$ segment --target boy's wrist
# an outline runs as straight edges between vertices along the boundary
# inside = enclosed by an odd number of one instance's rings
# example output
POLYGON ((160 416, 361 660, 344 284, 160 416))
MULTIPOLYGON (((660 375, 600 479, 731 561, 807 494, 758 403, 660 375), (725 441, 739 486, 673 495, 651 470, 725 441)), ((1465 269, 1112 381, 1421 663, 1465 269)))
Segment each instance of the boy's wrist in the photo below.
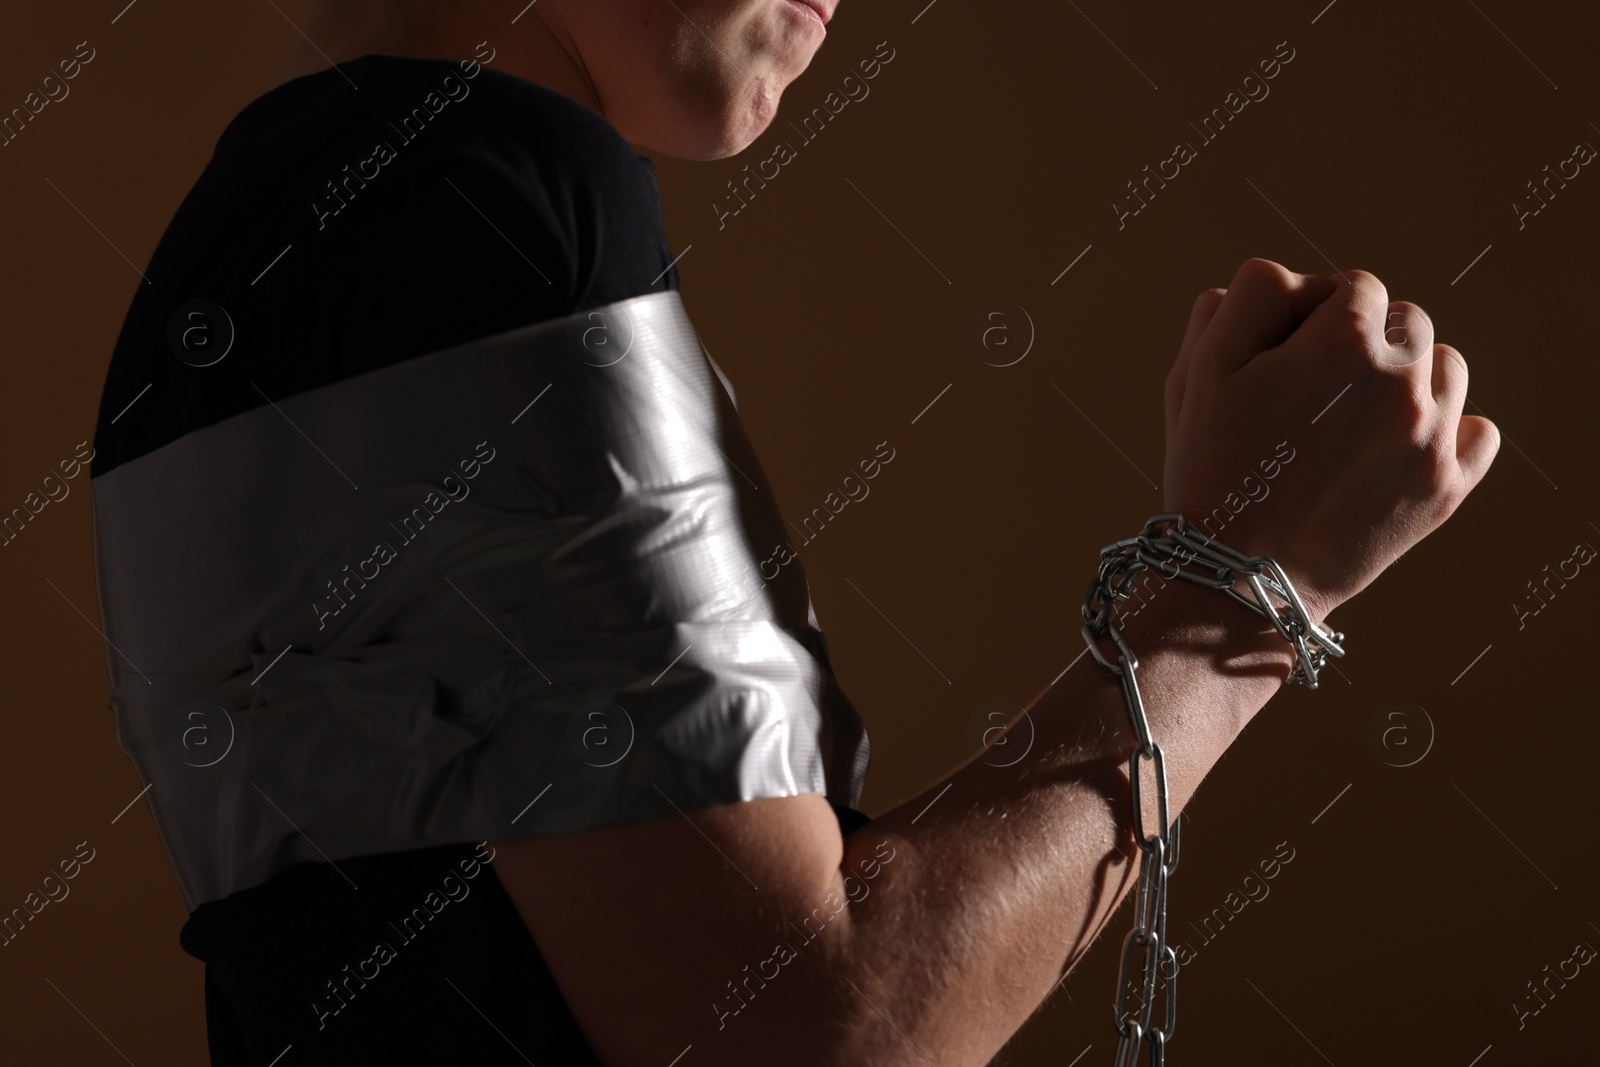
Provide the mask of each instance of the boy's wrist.
MULTIPOLYGON (((1208 649, 1217 661, 1234 662, 1246 656, 1253 662, 1282 661, 1285 679, 1296 661, 1295 647, 1281 636, 1271 622, 1234 600, 1224 591, 1177 578, 1151 594, 1144 605, 1130 616, 1113 618, 1137 656, 1158 647, 1208 649)), ((1320 609, 1320 603, 1307 600, 1305 607, 1314 616, 1320 609)))

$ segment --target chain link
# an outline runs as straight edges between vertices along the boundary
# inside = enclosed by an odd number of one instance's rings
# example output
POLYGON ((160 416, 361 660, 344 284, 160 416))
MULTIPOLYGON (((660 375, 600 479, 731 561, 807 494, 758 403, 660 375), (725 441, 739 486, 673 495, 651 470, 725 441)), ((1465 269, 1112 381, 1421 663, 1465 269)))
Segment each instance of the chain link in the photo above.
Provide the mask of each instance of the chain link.
POLYGON ((1268 556, 1247 556, 1192 528, 1182 512, 1153 515, 1139 535, 1115 541, 1101 550, 1098 576, 1089 586, 1082 605, 1082 635, 1095 661, 1121 681, 1135 743, 1128 765, 1134 838, 1141 853, 1135 925, 1123 942, 1117 992, 1113 1005, 1118 1041, 1115 1067, 1133 1067, 1142 1046, 1147 1046, 1149 1067, 1160 1067, 1176 1025, 1178 959, 1166 936, 1167 884, 1179 860, 1179 825, 1171 824, 1163 748, 1153 739, 1135 676, 1139 661, 1113 620, 1114 605, 1128 597, 1142 572, 1153 566, 1166 578, 1181 578, 1222 591, 1268 621, 1296 650, 1296 665, 1287 682, 1315 689, 1328 655, 1343 657, 1344 633, 1324 630, 1313 621, 1285 571, 1268 556), (1162 1025, 1153 1025, 1158 974, 1165 976, 1162 1025), (1136 962, 1141 1003, 1130 1008, 1136 962), (1143 795, 1147 778, 1156 801, 1152 812, 1143 795), (1100 647, 1108 636, 1114 649, 1100 647), (1282 609, 1274 606, 1273 596, 1284 602, 1282 609), (1237 588, 1241 579, 1249 592, 1237 588))

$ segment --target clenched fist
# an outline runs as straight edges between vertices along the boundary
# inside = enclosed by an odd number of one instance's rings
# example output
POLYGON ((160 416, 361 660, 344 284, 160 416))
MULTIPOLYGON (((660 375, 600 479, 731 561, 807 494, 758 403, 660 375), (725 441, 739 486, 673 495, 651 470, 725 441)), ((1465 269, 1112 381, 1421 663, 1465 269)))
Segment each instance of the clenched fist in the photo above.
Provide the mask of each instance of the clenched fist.
POLYGON ((1368 271, 1351 270, 1324 277, 1298 274, 1266 259, 1246 259, 1227 288, 1201 292, 1165 387, 1164 511, 1182 511, 1198 529, 1247 554, 1269 555, 1284 567, 1319 624, 1334 607, 1358 593, 1399 556, 1443 523, 1485 474, 1499 447, 1499 432, 1488 419, 1461 414, 1467 393, 1468 366, 1454 347, 1434 343, 1433 322, 1418 305, 1390 300, 1384 285, 1368 271), (1246 478, 1260 479, 1265 468, 1277 471, 1268 493, 1233 512, 1222 505, 1246 478), (1264 468, 1292 448, 1292 463, 1264 468))

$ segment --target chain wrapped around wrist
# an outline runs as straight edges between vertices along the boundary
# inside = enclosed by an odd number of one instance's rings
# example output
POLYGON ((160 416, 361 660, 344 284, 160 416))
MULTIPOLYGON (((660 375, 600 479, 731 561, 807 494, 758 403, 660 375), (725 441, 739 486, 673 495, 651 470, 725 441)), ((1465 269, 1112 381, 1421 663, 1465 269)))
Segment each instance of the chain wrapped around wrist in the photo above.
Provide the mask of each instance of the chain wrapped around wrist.
POLYGON ((1115 1067, 1132 1067, 1142 1044, 1148 1044, 1150 1067, 1160 1067, 1176 1023, 1178 960, 1166 934, 1166 885, 1179 860, 1179 827, 1170 823, 1163 749, 1152 738, 1135 677, 1139 661, 1112 618, 1116 602, 1127 599, 1141 573, 1153 566, 1166 578, 1178 577, 1221 590, 1274 625, 1279 634, 1294 646, 1297 662, 1287 682, 1315 689, 1328 655, 1343 657, 1344 634, 1325 630, 1314 621, 1283 568, 1268 556, 1247 556, 1192 528, 1182 512, 1153 515, 1139 535, 1117 541, 1101 549, 1098 577, 1090 584, 1082 605, 1082 635, 1095 660, 1121 682, 1136 743, 1129 760, 1134 838, 1141 852, 1135 925, 1123 942, 1114 1016, 1119 1039, 1115 1067), (1149 762, 1156 805, 1154 832, 1146 833, 1147 814, 1142 806, 1141 765, 1149 762), (1166 976, 1163 1025, 1151 1025, 1159 968, 1166 976), (1138 1007, 1130 1010, 1129 1001, 1136 954, 1140 961, 1138 988, 1142 995, 1138 1007), (1109 659, 1099 644, 1108 635, 1114 646, 1109 659), (1283 602, 1282 608, 1274 606, 1273 595, 1283 602), (1242 578, 1248 591, 1237 588, 1242 578))

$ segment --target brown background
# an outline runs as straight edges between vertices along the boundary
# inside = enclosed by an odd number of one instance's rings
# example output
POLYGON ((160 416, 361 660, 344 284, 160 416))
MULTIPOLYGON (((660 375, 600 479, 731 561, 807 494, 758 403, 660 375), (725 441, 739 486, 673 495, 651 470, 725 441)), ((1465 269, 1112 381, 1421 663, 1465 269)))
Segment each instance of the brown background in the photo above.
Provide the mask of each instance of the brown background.
MULTIPOLYGON (((659 164, 685 299, 710 350, 735 381, 744 418, 789 517, 802 516, 883 440, 897 458, 802 554, 842 680, 868 721, 876 756, 863 807, 876 811, 935 779, 969 750, 971 716, 988 700, 1027 701, 1081 651, 1076 612, 1099 547, 1160 509, 1160 390, 1194 295, 1257 254, 1306 271, 1365 268, 1426 310, 1472 365, 1472 400, 1507 437, 1493 471, 1456 517, 1336 616, 1351 651, 1318 693, 1284 692, 1229 754, 1192 806, 1171 904, 1177 931, 1215 907, 1282 841, 1296 858, 1184 971, 1177 1062, 1512 1064, 1575 1051, 1600 1004, 1600 979, 1589 967, 1519 1033, 1510 1002, 1583 939, 1600 946, 1592 806, 1592 622, 1600 581, 1585 570, 1519 632, 1511 604, 1544 568, 1599 540, 1594 441, 1597 176, 1590 166, 1520 232, 1510 203, 1542 168, 1599 139, 1593 19, 1579 4, 1310 2, 1191 6, 1107 3, 996 5, 959 0, 845 0, 826 46, 747 157, 706 165, 659 164), (968 323, 990 298, 1025 307, 1038 339, 1020 364, 988 367, 967 342, 968 323), (1438 736, 1423 761, 1389 767, 1368 742, 1368 720, 1390 699, 1425 707, 1438 736), (785 121, 814 106, 885 39, 897 55, 814 143, 799 145, 785 121), (1201 146, 1189 129, 1283 40, 1296 56, 1213 144, 1201 146), (797 142, 799 157, 720 231, 711 204, 744 163, 767 157, 778 137, 797 142), (1200 155, 1120 233, 1110 203, 1182 138, 1200 155)), ((0 157, 7 388, 0 400, 0 511, 16 505, 91 432, 108 355, 141 268, 229 118, 274 83, 306 5, 149 0, 81 4, 9 6, 0 18, 0 110, 9 110, 85 38, 99 55, 0 157)), ((1 912, 16 906, 82 840, 97 851, 71 888, 0 952, 0 1059, 90 1064, 202 1063, 201 969, 175 942, 184 908, 145 807, 136 777, 114 742, 92 575, 87 475, 0 552, 7 728, 0 752, 1 912)), ((1114 1044, 1109 1005, 1128 909, 997 1063, 1106 1063, 1114 1044)), ((512 34, 518 3, 485 5, 486 37, 512 34)), ((1398 739, 1423 743, 1416 715, 1398 739)))

